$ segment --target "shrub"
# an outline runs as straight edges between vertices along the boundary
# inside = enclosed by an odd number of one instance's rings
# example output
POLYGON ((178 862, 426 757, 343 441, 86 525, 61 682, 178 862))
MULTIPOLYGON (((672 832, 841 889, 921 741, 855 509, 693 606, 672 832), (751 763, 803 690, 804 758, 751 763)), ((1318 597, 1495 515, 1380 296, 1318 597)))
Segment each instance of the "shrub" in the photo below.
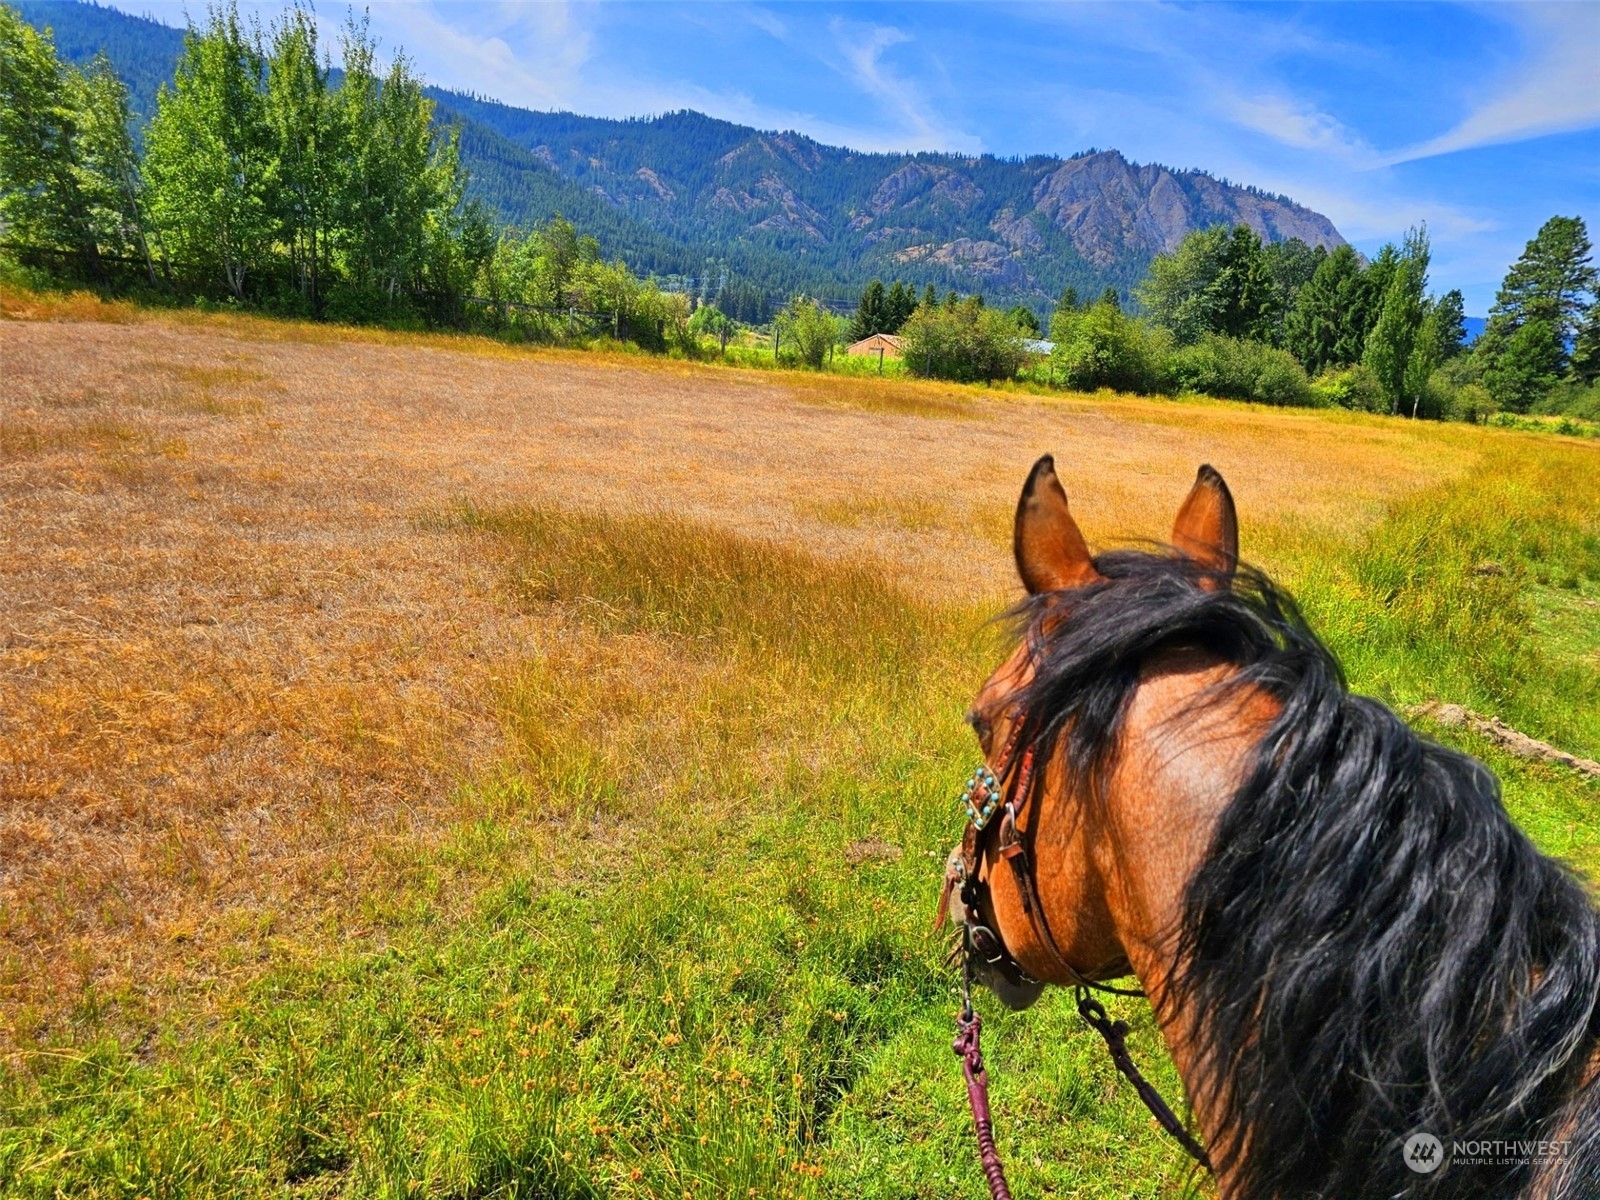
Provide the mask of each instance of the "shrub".
POLYGON ((1379 381, 1367 367, 1360 364, 1343 368, 1331 367, 1323 371, 1310 386, 1317 403, 1360 411, 1378 412, 1387 410, 1379 381))
POLYGON ((903 358, 909 370, 920 376, 966 381, 1011 378, 1024 360, 1023 336, 1007 313, 984 307, 979 299, 970 298, 951 306, 920 305, 901 330, 903 358))
POLYGON ((1164 367, 1170 352, 1170 335, 1136 318, 1127 316, 1112 304, 1100 302, 1085 310, 1058 309, 1052 321, 1053 363, 1066 387, 1088 391, 1109 388, 1120 391, 1145 393, 1162 390, 1166 381, 1164 367))
POLYGON ((1600 381, 1592 382, 1585 386, 1582 382, 1570 381, 1558 385, 1533 405, 1534 413, 1560 415, 1580 418, 1592 421, 1600 419, 1600 381))
POLYGON ((1316 404, 1319 399, 1299 362, 1289 353, 1258 342, 1209 334, 1195 345, 1181 348, 1173 353, 1170 360, 1172 377, 1181 390, 1220 397, 1251 401, 1278 406, 1316 404))

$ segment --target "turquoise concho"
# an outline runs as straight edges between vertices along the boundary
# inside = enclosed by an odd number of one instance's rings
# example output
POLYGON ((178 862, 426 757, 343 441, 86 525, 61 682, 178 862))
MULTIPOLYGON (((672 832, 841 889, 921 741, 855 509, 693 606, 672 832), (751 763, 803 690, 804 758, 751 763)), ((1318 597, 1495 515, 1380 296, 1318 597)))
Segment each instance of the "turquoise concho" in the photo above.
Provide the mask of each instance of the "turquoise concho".
POLYGON ((971 774, 960 797, 970 822, 976 830, 982 831, 1000 806, 1001 796, 999 781, 987 766, 980 766, 971 774))

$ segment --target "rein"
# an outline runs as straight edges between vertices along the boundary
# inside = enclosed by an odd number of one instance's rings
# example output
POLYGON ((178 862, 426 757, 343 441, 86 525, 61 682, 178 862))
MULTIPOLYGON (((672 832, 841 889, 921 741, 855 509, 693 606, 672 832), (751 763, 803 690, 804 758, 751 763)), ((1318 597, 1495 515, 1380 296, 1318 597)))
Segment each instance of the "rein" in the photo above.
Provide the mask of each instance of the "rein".
POLYGON ((1119 988, 1090 979, 1064 959, 1049 928, 1018 819, 1033 793, 1034 747, 1030 744, 1021 755, 1011 796, 1004 794, 1024 721, 1019 712, 1000 755, 997 774, 984 763, 969 778, 960 797, 968 819, 961 847, 948 863, 939 920, 942 926, 953 900, 962 904, 961 937, 956 950, 962 965, 962 1005, 952 1050, 961 1058, 983 1171, 993 1200, 1012 1200, 994 1139, 987 1075, 980 1046, 981 1020, 970 1002, 975 955, 1015 985, 1039 984, 1011 955, 995 932, 981 922, 980 897, 988 887, 979 874, 989 829, 998 829, 998 856, 1009 865, 1036 941, 1073 984, 1080 1018, 1102 1037, 1113 1062, 1163 1129, 1202 1167, 1211 1170, 1208 1155, 1134 1063, 1126 1048, 1127 1022, 1112 1019, 1091 991, 1122 996, 1145 996, 1143 990, 1119 988))

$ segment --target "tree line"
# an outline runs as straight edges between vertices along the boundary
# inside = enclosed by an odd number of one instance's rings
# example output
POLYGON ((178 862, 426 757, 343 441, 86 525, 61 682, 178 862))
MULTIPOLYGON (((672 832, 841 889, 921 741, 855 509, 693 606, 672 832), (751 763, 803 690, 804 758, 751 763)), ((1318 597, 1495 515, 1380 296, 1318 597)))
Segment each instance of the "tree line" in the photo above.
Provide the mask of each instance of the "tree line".
POLYGON ((21 258, 41 254, 56 268, 67 262, 96 282, 111 282, 132 265, 150 286, 179 294, 211 294, 284 312, 357 320, 411 316, 460 319, 463 297, 481 297, 474 323, 550 325, 522 309, 596 310, 610 315, 612 330, 658 345, 687 318, 687 304, 636 278, 622 262, 603 263, 597 243, 558 217, 527 233, 495 227, 485 208, 464 199, 467 183, 455 130, 439 128, 422 82, 403 53, 382 70, 365 20, 350 19, 342 33, 337 73, 308 9, 292 7, 266 29, 245 24, 233 3, 210 10, 205 26, 189 28, 173 82, 160 88, 141 142, 136 139, 126 89, 103 54, 83 70, 59 62, 50 37, 0 5, 0 224, 21 258))
MULTIPOLYGON (((1046 379, 1070 388, 1171 394, 1190 392, 1276 404, 1327 404, 1414 417, 1481 419, 1496 411, 1568 413, 1600 419, 1600 306, 1587 231, 1581 218, 1557 216, 1544 224, 1505 277, 1482 338, 1468 348, 1461 291, 1429 292, 1431 249, 1425 229, 1415 229, 1367 262, 1348 245, 1330 251, 1295 240, 1268 244, 1245 225, 1194 231, 1171 253, 1158 256, 1133 292, 1136 312, 1126 312, 1113 288, 1086 305, 1068 288, 1053 309, 1046 379)), ((1024 307, 1005 314, 985 308, 981 296, 936 300, 932 289, 908 312, 909 289, 875 280, 864 292, 850 333, 900 332, 907 366, 913 373, 958 379, 997 378, 1014 373, 1041 326, 1024 307)))

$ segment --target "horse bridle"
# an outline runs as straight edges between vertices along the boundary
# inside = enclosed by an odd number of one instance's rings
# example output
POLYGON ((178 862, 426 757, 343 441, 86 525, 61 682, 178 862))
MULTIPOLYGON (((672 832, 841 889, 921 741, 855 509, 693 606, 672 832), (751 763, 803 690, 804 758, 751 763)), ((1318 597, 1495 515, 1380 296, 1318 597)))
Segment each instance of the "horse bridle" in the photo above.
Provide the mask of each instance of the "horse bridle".
POLYGON ((1091 979, 1071 964, 1058 948, 1038 893, 1035 871, 1020 826, 1021 811, 1032 798, 1036 748, 1030 743, 1017 755, 1025 722, 1021 709, 1013 710, 1009 732, 993 771, 985 762, 971 774, 960 797, 968 817, 960 850, 947 862, 945 902, 941 905, 940 924, 948 914, 948 903, 953 896, 962 904, 963 950, 966 956, 974 955, 1014 984, 1040 984, 1010 953, 1002 940, 982 919, 988 885, 981 870, 991 830, 998 839, 998 858, 1009 866, 1035 940, 1059 974, 1069 979, 1075 987, 1124 996, 1144 996, 1143 990, 1114 987, 1091 979), (1014 772, 1017 777, 1008 797, 1005 782, 1014 772))
POLYGON ((1145 997, 1143 989, 1115 987, 1090 978, 1067 961, 1056 943, 1039 896, 1035 871, 1019 819, 1034 793, 1035 745, 1022 746, 1021 735, 1027 722, 1020 706, 1011 710, 1010 730, 993 770, 986 760, 969 777, 960 796, 967 818, 961 845, 948 859, 937 925, 943 926, 953 903, 961 904, 960 937, 954 953, 961 958, 962 1003, 953 1050, 962 1059, 983 1167, 993 1200, 1012 1200, 994 1142, 987 1092, 987 1078, 979 1042, 981 1021, 970 1002, 975 960, 980 960, 1015 986, 1042 985, 1011 954, 1000 937, 982 920, 989 888, 982 869, 990 836, 997 837, 997 856, 1009 866, 1036 944, 1074 987, 1079 1015, 1104 1038, 1116 1068, 1128 1079, 1159 1124, 1200 1166, 1211 1169, 1207 1154, 1131 1060, 1124 1043, 1130 1026, 1121 1020, 1113 1021, 1091 991, 1120 996, 1145 997), (1007 782, 1014 773, 1016 779, 1007 796, 1007 782))

